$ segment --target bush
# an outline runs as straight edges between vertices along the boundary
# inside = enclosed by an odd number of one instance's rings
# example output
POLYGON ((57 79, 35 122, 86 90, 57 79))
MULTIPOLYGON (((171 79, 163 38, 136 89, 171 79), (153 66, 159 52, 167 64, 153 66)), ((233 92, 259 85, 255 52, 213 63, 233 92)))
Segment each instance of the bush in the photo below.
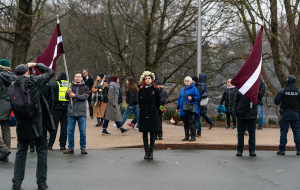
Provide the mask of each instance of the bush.
MULTIPOLYGON (((170 120, 174 117, 172 116, 177 112, 174 110, 166 110, 166 111, 163 115, 163 120, 170 120)), ((180 122, 181 121, 182 121, 180 117, 178 118, 180 122)))
POLYGON ((277 125, 277 121, 270 119, 269 118, 268 124, 275 125, 277 125))

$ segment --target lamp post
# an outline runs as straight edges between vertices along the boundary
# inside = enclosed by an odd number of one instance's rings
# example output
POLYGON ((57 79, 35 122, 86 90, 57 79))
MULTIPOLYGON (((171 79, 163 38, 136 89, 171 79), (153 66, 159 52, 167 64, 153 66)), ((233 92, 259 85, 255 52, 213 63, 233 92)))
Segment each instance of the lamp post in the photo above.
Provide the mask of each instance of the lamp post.
POLYGON ((198 0, 198 16, 197 33, 197 75, 199 78, 199 75, 202 71, 202 65, 201 61, 202 55, 202 30, 201 13, 201 0, 198 0))

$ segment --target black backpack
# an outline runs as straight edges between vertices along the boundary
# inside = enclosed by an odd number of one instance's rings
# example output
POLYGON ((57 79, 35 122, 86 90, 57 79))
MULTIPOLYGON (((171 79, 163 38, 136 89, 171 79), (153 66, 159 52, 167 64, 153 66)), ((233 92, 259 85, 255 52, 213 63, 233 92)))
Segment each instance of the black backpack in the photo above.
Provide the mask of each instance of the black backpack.
POLYGON ((108 93, 109 87, 108 86, 104 88, 102 93, 103 97, 103 102, 106 103, 108 102, 108 93))
POLYGON ((30 91, 28 87, 27 82, 30 79, 28 78, 23 78, 22 80, 18 80, 12 84, 10 100, 12 109, 15 115, 18 120, 27 120, 33 117, 34 114, 36 109, 34 104, 31 100, 30 93, 30 91))

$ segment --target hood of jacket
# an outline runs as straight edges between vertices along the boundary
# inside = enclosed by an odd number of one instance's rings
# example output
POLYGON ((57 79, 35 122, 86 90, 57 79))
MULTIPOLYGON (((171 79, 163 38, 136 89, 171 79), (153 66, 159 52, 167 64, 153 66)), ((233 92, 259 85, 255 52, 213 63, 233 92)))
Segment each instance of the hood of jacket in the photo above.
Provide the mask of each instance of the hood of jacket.
POLYGON ((206 83, 207 78, 207 74, 203 73, 200 73, 199 76, 199 83, 206 83))
POLYGON ((63 80, 67 80, 67 77, 66 72, 62 72, 58 75, 56 80, 58 81, 63 80))
POLYGON ((195 85, 193 82, 189 87, 185 87, 186 90, 190 89, 196 86, 195 85))
POLYGON ((13 81, 12 73, 10 71, 0 70, 0 79, 2 79, 4 85, 6 86, 10 86, 13 81))

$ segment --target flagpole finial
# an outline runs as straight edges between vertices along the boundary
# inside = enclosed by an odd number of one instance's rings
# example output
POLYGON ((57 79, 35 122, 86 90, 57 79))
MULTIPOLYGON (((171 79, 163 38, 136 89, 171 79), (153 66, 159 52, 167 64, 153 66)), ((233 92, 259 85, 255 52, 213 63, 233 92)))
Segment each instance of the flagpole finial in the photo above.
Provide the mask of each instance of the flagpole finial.
POLYGON ((59 17, 57 14, 57 24, 60 24, 59 17))

